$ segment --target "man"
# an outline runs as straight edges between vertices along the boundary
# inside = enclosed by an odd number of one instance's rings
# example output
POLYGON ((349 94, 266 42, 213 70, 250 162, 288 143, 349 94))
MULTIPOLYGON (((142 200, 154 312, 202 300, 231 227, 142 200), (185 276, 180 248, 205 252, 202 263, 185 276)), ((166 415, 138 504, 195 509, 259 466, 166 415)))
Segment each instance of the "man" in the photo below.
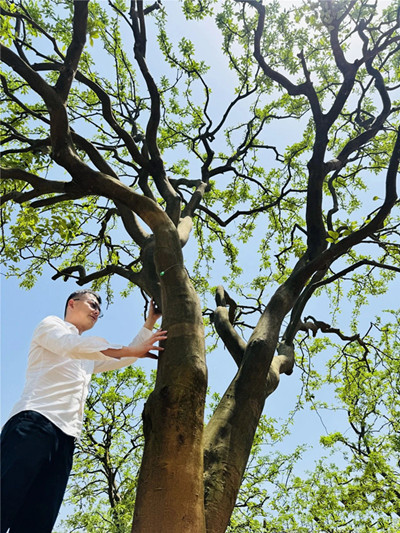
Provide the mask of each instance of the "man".
POLYGON ((66 303, 64 320, 54 316, 45 317, 35 330, 30 347, 25 385, 21 398, 14 407, 1 435, 1 510, 2 514, 1 533, 50 533, 56 520, 62 501, 71 468, 75 439, 80 437, 85 402, 92 374, 128 366, 140 358, 148 357, 157 358, 150 350, 162 351, 156 343, 166 339, 166 331, 151 332, 160 315, 152 300, 149 313, 143 327, 129 346, 113 344, 98 336, 81 337, 82 333, 92 328, 101 315, 101 297, 91 290, 81 290, 71 294, 66 303))

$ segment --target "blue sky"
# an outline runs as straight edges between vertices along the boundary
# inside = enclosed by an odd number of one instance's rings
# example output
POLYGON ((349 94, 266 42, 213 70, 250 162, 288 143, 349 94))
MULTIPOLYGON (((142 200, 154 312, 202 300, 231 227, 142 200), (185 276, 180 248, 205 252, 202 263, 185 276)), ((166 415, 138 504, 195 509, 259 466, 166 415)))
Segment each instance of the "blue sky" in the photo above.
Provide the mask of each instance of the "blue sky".
MULTIPOLYGON (((62 316, 66 298, 73 291, 79 288, 72 280, 65 283, 61 280, 51 281, 52 272, 47 271, 31 291, 22 290, 14 278, 6 279, 3 271, 0 278, 1 307, 1 425, 5 422, 13 405, 17 400, 22 390, 30 340, 34 329, 40 320, 50 314, 62 316)), ((140 295, 136 293, 125 299, 118 297, 117 292, 124 287, 125 281, 118 281, 115 276, 116 294, 115 303, 106 310, 104 305, 104 316, 87 335, 92 334, 102 336, 111 341, 125 344, 129 343, 143 322, 143 303, 140 295)), ((271 416, 285 418, 296 402, 296 397, 300 390, 299 370, 295 370, 291 377, 283 376, 279 388, 268 400, 266 412, 271 416)), ((318 442, 318 436, 325 431, 324 424, 329 431, 334 431, 341 423, 340 417, 325 416, 323 425, 317 413, 305 410, 297 415, 297 424, 294 439, 318 442)), ((209 379, 211 390, 222 393, 235 373, 236 368, 229 354, 221 346, 213 353, 208 355, 209 379)), ((393 282, 390 293, 381 301, 374 300, 374 307, 364 309, 366 324, 382 308, 394 306, 400 286, 398 282, 393 282)), ((199 39, 199 44, 209 50, 210 44, 217 46, 217 35, 214 26, 210 26, 207 31, 207 39, 199 39)), ((244 254, 242 266, 246 273, 254 268, 254 256, 244 254)), ((215 69, 210 72, 210 84, 219 83, 221 72, 221 65, 215 65, 215 69)), ((314 308, 320 318, 329 322, 330 310, 316 304, 314 308)), ((156 362, 152 360, 143 360, 138 363, 148 372, 156 367, 156 362)), ((204 27, 197 23, 192 25, 191 37, 200 37, 204 27)), ((223 271, 222 266, 215 271, 215 283, 220 281, 223 271)), ((223 91, 230 81, 225 74, 223 91)), ((349 319, 349 314, 344 310, 343 322, 349 319)), ((343 308, 349 305, 344 300, 343 308)), ((215 54, 214 58, 220 58, 219 54, 215 54)), ((312 465, 312 456, 308 464, 312 465)), ((175 32, 179 33, 178 25, 175 32)), ((382 1, 381 5, 388 3, 382 1)))
MULTIPOLYGON (((65 283, 61 280, 51 281, 52 271, 48 270, 32 290, 28 291, 20 288, 17 281, 13 278, 6 280, 3 271, 0 279, 1 301, 1 323, 2 327, 1 344, 2 369, 1 378, 1 422, 3 423, 22 389, 27 355, 32 332, 40 320, 50 314, 62 315, 66 297, 78 287, 72 280, 65 283)), ((219 108, 219 103, 225 101, 228 87, 233 88, 234 84, 231 71, 227 69, 222 54, 214 52, 220 47, 220 39, 218 31, 211 21, 180 23, 176 13, 171 19, 170 27, 175 39, 187 34, 194 40, 200 57, 213 60, 213 67, 206 76, 213 89, 213 96, 216 100, 215 108, 219 108), (224 84, 219 83, 223 75, 224 84), (215 51, 210 54, 210 47, 215 51), (207 39, 203 39, 206 31, 207 39)), ((103 336, 112 342, 129 343, 143 322, 143 304, 140 296, 131 295, 127 300, 117 297, 115 303, 105 311, 105 315, 92 330, 93 334, 103 336)), ((226 350, 221 347, 208 357, 210 384, 212 389, 222 393, 235 372, 235 366, 226 350)), ((268 408, 275 417, 282 413, 282 404, 290 409, 299 391, 299 386, 294 387, 294 378, 284 376, 279 388, 268 401, 268 408)), ((258 269, 254 255, 243 253, 242 266, 247 275, 253 269, 258 269)), ((149 65, 159 76, 164 67, 160 63, 153 48, 149 46, 149 65)), ((288 129, 286 123, 273 128, 274 140, 288 141, 288 129)), ((214 272, 214 284, 220 283, 224 270, 224 262, 221 258, 214 272)), ((329 322, 329 310, 317 305, 320 318, 329 322)), ((155 361, 149 360, 140 363, 147 369, 155 368, 155 361)), ((116 294, 126 285, 115 277, 116 294)), ((388 307, 392 305, 395 291, 384 300, 388 307)), ((175 9, 178 3, 171 0, 167 2, 168 10, 175 9)), ((154 31, 149 27, 148 40, 150 44, 154 36, 154 31)), ((99 53, 95 40, 91 51, 99 53)), ((296 136, 296 130, 293 126, 289 130, 290 134, 296 136)), ((387 0, 382 0, 379 5, 383 7, 387 4, 387 0)), ((368 310, 366 320, 373 314, 368 310)))
MULTIPOLYGON (((32 290, 27 291, 19 287, 16 279, 5 279, 3 272, 0 279, 1 304, 1 426, 6 421, 13 405, 18 399, 23 388, 27 357, 32 333, 37 324, 41 319, 50 314, 62 316, 65 302, 68 295, 79 287, 74 282, 52 281, 50 273, 39 280, 32 290)), ((114 304, 106 310, 104 305, 104 316, 91 331, 84 333, 99 335, 118 343, 128 343, 143 323, 143 303, 140 295, 132 295, 127 298, 116 297, 114 304)), ((209 382, 212 391, 223 393, 236 371, 236 367, 226 350, 221 348, 208 356, 209 382)), ((283 376, 282 385, 268 401, 267 411, 269 416, 285 417, 295 403, 299 385, 298 379, 283 376)), ((148 373, 157 366, 157 362, 150 359, 137 361, 148 373)), ((65 503, 60 512, 56 526, 73 510, 65 503)), ((321 428, 316 417, 313 425, 316 439, 321 428)), ((303 439, 307 441, 307 431, 307 426, 303 426, 303 439)), ((119 283, 116 279, 116 284, 122 287, 125 282, 119 283)))

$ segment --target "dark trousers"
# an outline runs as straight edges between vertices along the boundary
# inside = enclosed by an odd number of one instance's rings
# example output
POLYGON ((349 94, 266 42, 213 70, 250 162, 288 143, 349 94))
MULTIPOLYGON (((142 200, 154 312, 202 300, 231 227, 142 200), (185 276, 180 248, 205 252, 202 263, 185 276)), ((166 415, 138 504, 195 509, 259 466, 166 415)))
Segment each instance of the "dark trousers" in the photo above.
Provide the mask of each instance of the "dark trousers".
POLYGON ((12 417, 5 425, 1 434, 1 533, 5 533, 9 529, 11 533, 51 533, 62 502, 72 464, 72 459, 74 447, 74 437, 67 435, 45 417, 34 411, 23 411, 12 417))

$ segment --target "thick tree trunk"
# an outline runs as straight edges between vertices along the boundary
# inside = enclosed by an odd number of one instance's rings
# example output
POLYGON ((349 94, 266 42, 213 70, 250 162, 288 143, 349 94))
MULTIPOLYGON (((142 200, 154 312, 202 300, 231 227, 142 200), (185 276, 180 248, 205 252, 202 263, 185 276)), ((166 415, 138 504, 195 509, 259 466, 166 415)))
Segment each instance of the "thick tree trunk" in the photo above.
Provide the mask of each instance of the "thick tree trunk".
POLYGON ((170 264, 161 277, 163 309, 163 329, 168 329, 168 338, 165 345, 165 350, 160 357, 156 385, 145 407, 143 416, 145 439, 144 453, 139 477, 132 532, 137 533, 205 533, 203 474, 203 434, 204 408, 207 383, 202 315, 198 299, 185 270, 180 264, 170 264))
MULTIPOLYGON (((264 406, 265 398, 265 391, 267 376, 263 376, 262 383, 254 383, 254 375, 249 365, 244 365, 238 372, 217 408, 206 429, 205 438, 205 489, 207 533, 223 533, 228 525, 242 480, 259 420, 264 406), (249 388, 249 383, 253 383, 252 391, 249 388)), ((272 356, 275 350, 275 344, 271 343, 267 349, 272 356)))
POLYGON ((294 296, 286 289, 280 288, 272 298, 255 329, 245 350, 240 366, 236 375, 209 422, 205 431, 204 446, 205 468, 205 496, 207 533, 224 533, 229 523, 248 460, 256 431, 266 398, 270 392, 270 370, 283 318, 292 305, 294 296))

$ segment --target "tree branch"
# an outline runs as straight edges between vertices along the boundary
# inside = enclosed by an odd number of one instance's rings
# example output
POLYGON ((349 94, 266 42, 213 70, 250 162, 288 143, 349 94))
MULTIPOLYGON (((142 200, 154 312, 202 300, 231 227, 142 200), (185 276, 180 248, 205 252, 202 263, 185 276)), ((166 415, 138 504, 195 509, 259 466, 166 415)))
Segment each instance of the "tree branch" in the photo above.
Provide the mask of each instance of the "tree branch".
POLYGON ((373 66, 373 60, 376 55, 376 50, 371 51, 367 49, 369 40, 365 33, 365 23, 364 25, 360 22, 358 30, 360 36, 363 41, 363 57, 365 61, 366 68, 368 73, 375 82, 375 86, 379 93, 382 101, 382 110, 378 117, 374 119, 366 130, 356 137, 348 142, 341 151, 337 158, 344 163, 348 159, 349 155, 372 139, 381 128, 391 111, 391 101, 381 72, 373 66))
POLYGON ((60 96, 63 103, 65 103, 68 97, 69 92, 76 73, 81 55, 85 44, 87 27, 88 11, 88 6, 89 0, 74 0, 74 10, 73 21, 72 40, 68 48, 63 67, 61 70, 60 75, 55 85, 55 90, 60 96))
POLYGON ((134 55, 147 86, 151 101, 150 114, 146 129, 146 143, 151 159, 150 172, 153 177, 158 190, 167 203, 166 212, 177 227, 180 217, 180 201, 179 196, 167 180, 165 169, 158 146, 157 140, 158 130, 160 119, 160 97, 158 89, 154 80, 149 70, 145 59, 146 51, 146 31, 142 0, 132 0, 130 13, 135 42, 134 47, 134 55))
POLYGON ((400 273, 400 268, 393 265, 389 265, 378 262, 372 260, 364 259, 357 262, 347 268, 342 270, 330 277, 320 281, 316 283, 315 289, 316 288, 332 283, 338 279, 342 278, 348 274, 363 266, 370 266, 375 267, 379 269, 387 270, 400 273))
POLYGON ((37 112, 32 110, 27 106, 12 93, 9 89, 6 78, 1 74, 0 77, 3 89, 5 94, 13 101, 23 110, 28 114, 46 123, 46 124, 50 124, 49 119, 45 117, 41 114, 37 112))
MULTIPOLYGON (((110 96, 95 82, 87 77, 78 70, 75 75, 75 79, 89 87, 97 96, 102 106, 102 112, 105 119, 110 126, 115 132, 124 142, 133 160, 140 166, 147 168, 148 161, 141 153, 131 135, 120 126, 117 121, 113 112, 110 96)), ((37 63, 32 65, 32 68, 38 71, 61 70, 64 66, 60 63, 53 62, 55 63, 37 63)))
POLYGON ((131 271, 125 267, 110 264, 104 268, 91 274, 87 274, 85 268, 81 265, 76 265, 64 268, 52 276, 53 281, 63 276, 65 282, 70 278, 76 279, 76 283, 81 286, 110 275, 112 274, 116 274, 126 279, 139 286, 141 286, 141 277, 140 273, 131 271), (76 271, 77 275, 73 275, 76 271))
POLYGON ((289 344, 292 344, 295 336, 298 330, 298 325, 301 316, 307 303, 311 297, 314 293, 317 287, 317 283, 325 276, 328 266, 324 269, 316 272, 310 282, 305 288, 301 294, 296 301, 295 305, 293 307, 289 323, 283 336, 284 341, 289 344))
POLYGON ((137 245, 142 248, 146 243, 150 237, 150 236, 139 223, 134 213, 125 205, 121 202, 115 202, 119 214, 122 220, 125 229, 130 236, 137 245))
POLYGON ((237 307, 236 302, 230 298, 229 294, 225 291, 223 287, 219 286, 216 291, 216 299, 217 307, 212 315, 212 322, 214 323, 217 333, 233 358, 238 367, 240 367, 246 347, 246 343, 238 334, 233 327, 235 311, 237 307), (229 309, 226 308, 228 304, 229 309))
POLYGON ((23 181, 31 185, 34 189, 37 195, 39 194, 58 193, 63 193, 67 191, 65 189, 68 182, 49 180, 41 178, 20 168, 11 168, 1 167, 1 180, 18 180, 23 181))
POLYGON ((54 50, 59 57, 64 61, 64 56, 58 48, 56 40, 42 27, 34 21, 31 17, 26 14, 28 12, 24 6, 20 6, 25 13, 25 14, 18 12, 11 11, 7 11, 0 6, 0 12, 2 15, 26 21, 26 22, 43 35, 52 43, 54 50))
MULTIPOLYGON (((130 236, 139 246, 143 246, 150 235, 141 227, 132 211, 126 207, 123 203, 116 201, 115 203, 126 230, 130 236)), ((109 175, 118 180, 118 176, 109 164, 101 155, 91 142, 72 131, 72 137, 77 146, 85 150, 90 159, 101 172, 109 175)))
POLYGON ((327 269, 337 259, 342 256, 349 250, 360 243, 365 239, 381 229, 387 216, 389 215, 397 200, 397 196, 396 183, 400 161, 400 128, 397 133, 395 142, 387 172, 385 186, 385 198, 383 204, 378 210, 375 216, 366 224, 356 231, 333 244, 314 258, 309 259, 306 254, 298 263, 293 270, 287 281, 290 285, 299 284, 302 288, 315 271, 327 269))
POLYGON ((338 31, 341 23, 351 11, 356 3, 356 0, 351 0, 344 10, 341 16, 330 22, 329 26, 333 26, 330 32, 330 41, 331 47, 336 64, 339 69, 345 77, 351 66, 349 62, 345 58, 342 48, 339 42, 339 36, 338 31))
POLYGON ((314 337, 316 336, 318 331, 320 331, 323 333, 332 333, 340 337, 340 339, 351 342, 356 342, 363 347, 366 353, 368 353, 369 349, 367 345, 360 336, 361 335, 357 334, 350 336, 343 334, 338 328, 334 328, 330 325, 322 321, 316 319, 312 316, 308 316, 304 318, 304 321, 299 322, 298 327, 298 331, 307 331, 311 330, 314 337), (308 322, 310 320, 313 322, 308 322))
POLYGON ((348 250, 358 244, 368 236, 377 232, 383 225, 386 218, 390 213, 396 202, 397 198, 397 194, 396 183, 400 161, 400 127, 397 133, 396 138, 391 156, 386 176, 385 187, 385 198, 383 203, 376 214, 369 223, 359 229, 332 246, 321 255, 321 261, 327 260, 333 262, 329 258, 335 259, 342 255, 348 250))
MULTIPOLYGON (((265 7, 259 0, 235 0, 239 3, 245 3, 249 4, 257 10, 258 14, 258 19, 257 28, 255 33, 254 46, 254 56, 262 69, 265 75, 286 89, 286 90, 291 96, 306 95, 310 89, 310 85, 307 83, 303 83, 299 85, 293 84, 290 80, 280 73, 272 69, 266 62, 261 52, 261 41, 265 26, 265 7)), ((315 111, 317 115, 320 114, 319 106, 315 111)))
POLYGON ((58 204, 65 201, 69 201, 75 199, 81 198, 85 195, 81 194, 72 195, 70 194, 61 194, 63 195, 59 195, 49 198, 47 198, 31 202, 30 207, 35 208, 47 207, 53 205, 58 204))
POLYGON ((31 88, 41 96, 45 102, 48 108, 54 107, 60 102, 53 88, 50 87, 35 70, 12 51, 1 43, 0 44, 0 51, 2 60, 6 64, 22 77, 27 82, 31 88))

